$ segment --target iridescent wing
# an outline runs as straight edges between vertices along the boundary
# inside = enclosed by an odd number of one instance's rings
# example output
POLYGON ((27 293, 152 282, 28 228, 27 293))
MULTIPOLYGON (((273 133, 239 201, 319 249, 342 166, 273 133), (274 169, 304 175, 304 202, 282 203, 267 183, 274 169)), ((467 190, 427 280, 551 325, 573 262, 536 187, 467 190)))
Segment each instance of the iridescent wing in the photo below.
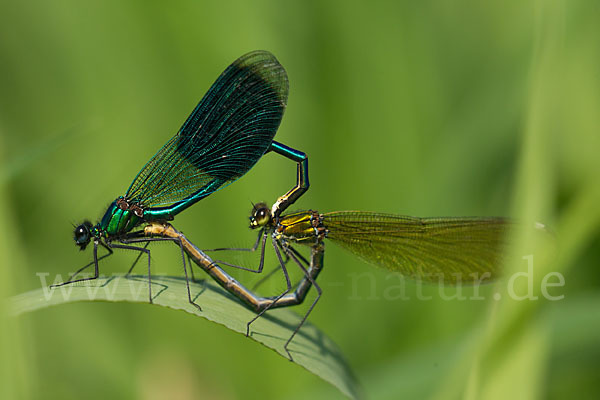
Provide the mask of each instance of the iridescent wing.
POLYGON ((142 205, 145 211, 162 210, 172 216, 204 197, 239 178, 249 170, 268 149, 279 126, 286 106, 288 93, 288 82, 285 70, 271 53, 264 51, 254 51, 241 57, 229 66, 214 83, 174 137, 168 141, 140 171, 127 191, 126 198, 142 205))
POLYGON ((506 249, 509 232, 514 223, 504 218, 419 218, 395 215, 353 211, 324 213, 323 225, 328 229, 327 237, 366 261, 416 280, 457 284, 464 283, 469 284, 488 281, 497 278, 506 249))

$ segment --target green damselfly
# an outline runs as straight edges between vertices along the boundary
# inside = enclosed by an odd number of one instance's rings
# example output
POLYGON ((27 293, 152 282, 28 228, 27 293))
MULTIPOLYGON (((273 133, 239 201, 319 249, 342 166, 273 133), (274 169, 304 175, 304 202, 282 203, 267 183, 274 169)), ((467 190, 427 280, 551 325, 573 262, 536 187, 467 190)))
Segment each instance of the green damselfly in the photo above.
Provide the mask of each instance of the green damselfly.
MULTIPOLYGON (((306 155, 273 140, 282 118, 287 102, 289 86, 286 71, 272 54, 266 51, 254 51, 244 55, 231 64, 217 79, 174 137, 170 139, 142 169, 137 175, 124 196, 120 196, 111 204, 98 224, 94 225, 87 220, 75 228, 74 237, 76 245, 83 250, 93 241, 93 261, 78 270, 65 282, 55 286, 96 279, 99 275, 98 261, 112 254, 114 248, 139 251, 137 260, 145 253, 148 257, 149 300, 152 303, 149 242, 157 240, 179 240, 171 238, 141 238, 133 230, 143 224, 173 220, 175 216, 198 201, 241 177, 266 153, 272 151, 292 160, 297 163, 297 184, 278 200, 272 210, 275 216, 284 210, 308 189, 308 161, 306 155), (93 265, 95 269, 93 277, 74 279, 80 272, 93 265), (108 253, 98 258, 98 245, 107 249, 108 253), (135 246, 135 242, 147 242, 144 247, 135 246)), ((197 307, 192 300, 188 285, 188 300, 197 307)), ((187 282, 187 273, 184 256, 184 270, 187 282)))
MULTIPOLYGON (((295 305, 303 302, 311 286, 315 287, 317 294, 301 321, 283 347, 292 359, 288 346, 320 299, 322 291, 316 280, 323 267, 324 241, 329 239, 366 261, 416 281, 456 285, 469 285, 485 283, 497 279, 506 254, 512 229, 517 225, 509 219, 498 217, 458 217, 424 218, 360 211, 346 211, 323 213, 312 210, 295 212, 285 215, 275 215, 265 203, 257 203, 253 208, 250 218, 250 228, 260 230, 253 248, 246 249, 221 248, 212 250, 239 250, 256 251, 260 246, 260 261, 257 269, 243 268, 255 272, 262 272, 267 239, 270 238, 280 265, 266 277, 281 269, 285 278, 287 287, 279 296, 271 297, 267 304, 243 300, 259 313, 247 324, 247 336, 251 324, 266 311, 271 308, 295 305), (303 275, 294 292, 283 255, 301 269, 303 275), (311 248, 311 260, 306 260, 296 248, 296 244, 311 248)), ((220 261, 214 261, 221 265, 237 266, 220 261)), ((255 299, 265 299, 252 294, 255 299)), ((536 228, 545 229, 539 223, 536 228)))

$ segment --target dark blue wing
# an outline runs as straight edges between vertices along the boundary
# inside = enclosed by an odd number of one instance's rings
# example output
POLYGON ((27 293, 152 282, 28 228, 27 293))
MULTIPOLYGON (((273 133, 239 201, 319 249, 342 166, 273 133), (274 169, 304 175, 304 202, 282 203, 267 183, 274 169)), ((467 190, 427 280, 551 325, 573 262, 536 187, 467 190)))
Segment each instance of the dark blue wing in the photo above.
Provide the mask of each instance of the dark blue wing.
POLYGON ((148 211, 154 208, 171 209, 173 215, 202 198, 244 175, 268 149, 279 126, 286 106, 289 87, 286 72, 273 55, 266 51, 255 51, 242 56, 228 67, 214 83, 175 136, 167 142, 137 175, 127 192, 126 197, 130 200, 139 203, 148 211))

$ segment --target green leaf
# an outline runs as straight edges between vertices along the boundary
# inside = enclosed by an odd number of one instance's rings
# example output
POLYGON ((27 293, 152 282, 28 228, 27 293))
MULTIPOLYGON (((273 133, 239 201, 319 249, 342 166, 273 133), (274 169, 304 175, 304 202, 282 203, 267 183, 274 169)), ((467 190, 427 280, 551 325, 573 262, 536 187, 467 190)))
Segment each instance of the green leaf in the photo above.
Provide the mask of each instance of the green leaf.
MULTIPOLYGON (((216 284, 207 281, 191 282, 190 287, 194 301, 202 307, 201 312, 188 302, 185 279, 180 277, 160 276, 152 276, 153 304, 187 312, 220 324, 234 331, 245 334, 247 324, 256 314, 248 309, 216 284)), ((133 276, 115 275, 96 280, 68 285, 53 289, 43 288, 16 295, 10 299, 10 313, 15 316, 55 305, 84 301, 99 301, 148 303, 148 293, 147 276, 133 276)), ((320 331, 310 323, 306 323, 290 344, 289 349, 296 363, 333 385, 350 398, 358 398, 358 385, 352 372, 336 345, 320 331)), ((251 325, 250 338, 274 350, 288 360, 283 346, 301 320, 297 314, 285 309, 277 309, 268 312, 251 325)))

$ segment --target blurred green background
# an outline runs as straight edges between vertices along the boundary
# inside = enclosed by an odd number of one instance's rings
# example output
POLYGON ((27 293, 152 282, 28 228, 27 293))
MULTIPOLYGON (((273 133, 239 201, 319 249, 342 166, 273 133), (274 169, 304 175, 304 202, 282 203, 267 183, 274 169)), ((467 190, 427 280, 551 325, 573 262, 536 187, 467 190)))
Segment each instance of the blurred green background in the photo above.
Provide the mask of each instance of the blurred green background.
MULTIPOLYGON (((559 250, 549 263, 535 263, 534 294, 540 296, 540 282, 547 271, 561 271, 566 283, 550 293, 565 296, 562 301, 494 301, 492 294, 505 288, 502 283, 481 288, 484 301, 444 301, 433 288, 426 289, 432 300, 418 301, 414 284, 406 287, 407 300, 391 300, 386 295, 396 280, 329 244, 320 281, 325 293, 310 320, 339 344, 369 399, 527 399, 598 398, 600 373, 600 232, 600 51, 597 1, 413 1, 331 2, 72 1, 52 1, 3 1, 0 6, 0 289, 3 297, 41 286, 36 273, 67 274, 91 259, 91 252, 78 252, 72 241, 72 225, 86 218, 96 221, 115 197, 124 193, 141 166, 173 135, 220 72, 239 55, 254 49, 270 49, 288 71, 290 87, 289 105, 276 139, 309 154, 311 189, 296 206, 324 211, 356 209, 424 216, 499 215, 546 222, 556 233, 559 250), (362 272, 368 272, 363 284, 352 284, 362 272)), ((189 314, 137 304, 76 303, 45 310, 15 319, 0 314, 1 398, 171 398, 336 398, 342 395, 318 378, 239 334, 189 314), (225 351, 206 344, 217 338, 225 351)), ((177 217, 176 226, 202 248, 251 244, 255 236, 246 225, 251 200, 272 202, 295 182, 294 165, 270 153, 238 182, 212 195, 177 217)), ((176 247, 168 245, 153 246, 154 273, 181 275, 176 247)), ((101 266, 104 274, 127 270, 134 256, 119 253, 101 266)), ((273 279, 265 289, 281 290, 283 283, 273 279)))

